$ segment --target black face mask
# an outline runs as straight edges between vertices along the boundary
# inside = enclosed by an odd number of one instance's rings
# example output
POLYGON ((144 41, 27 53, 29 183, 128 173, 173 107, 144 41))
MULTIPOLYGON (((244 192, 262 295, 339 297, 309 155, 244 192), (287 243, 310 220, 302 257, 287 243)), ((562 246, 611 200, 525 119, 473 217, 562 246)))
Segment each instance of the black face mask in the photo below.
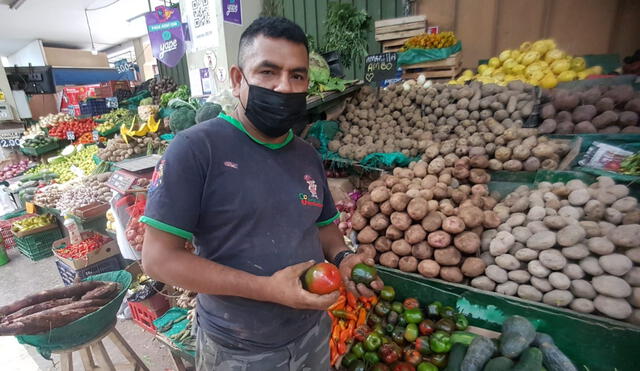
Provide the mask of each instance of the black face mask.
POLYGON ((249 88, 247 107, 242 106, 245 110, 245 115, 258 130, 267 136, 274 138, 282 136, 295 126, 307 124, 306 97, 307 93, 281 93, 255 85, 248 84, 249 88))

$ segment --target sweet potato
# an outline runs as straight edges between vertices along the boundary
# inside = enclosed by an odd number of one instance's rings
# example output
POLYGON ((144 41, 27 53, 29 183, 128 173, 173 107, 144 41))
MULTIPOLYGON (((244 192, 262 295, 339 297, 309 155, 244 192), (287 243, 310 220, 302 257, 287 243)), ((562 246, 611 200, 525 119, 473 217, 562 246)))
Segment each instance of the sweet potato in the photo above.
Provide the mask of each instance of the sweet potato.
POLYGON ((61 299, 71 297, 82 296, 87 292, 96 288, 104 284, 102 281, 86 281, 64 287, 61 287, 43 291, 26 297, 7 305, 0 307, 0 316, 7 315, 26 307, 43 302, 57 299, 61 299))
POLYGON ((572 118, 573 122, 589 121, 595 117, 597 113, 596 107, 592 105, 583 105, 576 107, 572 114, 572 118))
POLYGON ((606 111, 593 118, 591 122, 595 128, 601 129, 614 123, 618 120, 618 115, 616 112, 612 111, 606 111))
POLYGON ((633 98, 635 92, 634 91, 632 85, 618 85, 611 88, 611 89, 604 93, 604 97, 612 98, 616 105, 625 103, 633 98))
POLYGON ((618 121, 619 121, 619 125, 623 127, 632 126, 636 126, 638 123, 638 114, 635 112, 629 111, 625 111, 621 113, 620 113, 618 121))
POLYGON ((589 121, 582 121, 575 125, 574 132, 574 133, 579 134, 587 134, 596 133, 597 131, 596 127, 589 121))

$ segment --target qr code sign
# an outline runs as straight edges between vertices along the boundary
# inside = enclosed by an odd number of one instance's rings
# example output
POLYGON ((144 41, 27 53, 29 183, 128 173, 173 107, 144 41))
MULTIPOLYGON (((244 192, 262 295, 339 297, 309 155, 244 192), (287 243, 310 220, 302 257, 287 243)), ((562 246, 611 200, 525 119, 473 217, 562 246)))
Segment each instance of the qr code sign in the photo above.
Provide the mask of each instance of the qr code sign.
POLYGON ((211 20, 209 13, 209 0, 193 0, 191 1, 194 20, 194 27, 197 28, 210 24, 211 20))

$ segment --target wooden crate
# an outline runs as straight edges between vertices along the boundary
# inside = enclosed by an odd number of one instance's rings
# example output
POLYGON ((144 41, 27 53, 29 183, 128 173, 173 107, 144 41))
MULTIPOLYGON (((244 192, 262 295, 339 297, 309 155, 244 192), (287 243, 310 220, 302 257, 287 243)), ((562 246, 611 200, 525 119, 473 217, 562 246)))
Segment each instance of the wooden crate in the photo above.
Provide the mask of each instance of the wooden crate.
POLYGON ((421 15, 417 16, 414 16, 390 19, 386 19, 375 22, 375 39, 378 41, 383 41, 400 39, 404 39, 424 33, 426 30, 427 20, 425 15, 421 15))
POLYGON ((461 61, 462 59, 461 52, 458 52, 445 59, 431 62, 418 63, 416 64, 402 66, 403 70, 402 79, 412 79, 417 78, 421 73, 428 79, 453 79, 461 72, 461 61))
POLYGON ((382 52, 399 52, 402 47, 409 38, 401 38, 403 39, 390 40, 381 42, 382 44, 382 52))

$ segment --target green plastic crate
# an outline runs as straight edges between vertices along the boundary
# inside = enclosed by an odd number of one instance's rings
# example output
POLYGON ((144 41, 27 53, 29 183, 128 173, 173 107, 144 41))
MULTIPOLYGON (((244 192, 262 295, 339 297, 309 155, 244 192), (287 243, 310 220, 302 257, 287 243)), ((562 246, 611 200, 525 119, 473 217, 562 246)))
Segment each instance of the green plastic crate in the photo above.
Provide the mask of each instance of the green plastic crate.
POLYGON ((408 297, 416 297, 423 306, 436 300, 456 308, 467 316, 471 325, 495 331, 501 331, 501 323, 508 317, 516 314, 528 318, 539 331, 550 334, 558 346, 574 363, 579 370, 599 371, 628 370, 637 369, 637 354, 640 341, 640 327, 599 316, 583 314, 572 311, 518 298, 480 290, 465 285, 449 283, 438 279, 429 279, 417 274, 406 273, 393 269, 378 267, 379 274, 385 284, 393 286, 396 292, 396 299, 401 301, 408 297))
POLYGON ((106 225, 107 221, 106 216, 103 216, 93 219, 81 221, 81 226, 83 230, 92 230, 102 234, 106 234, 106 225))
POLYGON ((21 150, 25 155, 30 156, 39 156, 43 154, 48 153, 55 150, 59 148, 60 144, 57 140, 53 142, 43 146, 37 147, 22 147, 21 150))
POLYGON ((61 230, 58 228, 22 237, 15 237, 15 243, 21 253, 26 256, 35 261, 51 256, 53 253, 51 249, 52 243, 57 240, 62 238, 61 230))

